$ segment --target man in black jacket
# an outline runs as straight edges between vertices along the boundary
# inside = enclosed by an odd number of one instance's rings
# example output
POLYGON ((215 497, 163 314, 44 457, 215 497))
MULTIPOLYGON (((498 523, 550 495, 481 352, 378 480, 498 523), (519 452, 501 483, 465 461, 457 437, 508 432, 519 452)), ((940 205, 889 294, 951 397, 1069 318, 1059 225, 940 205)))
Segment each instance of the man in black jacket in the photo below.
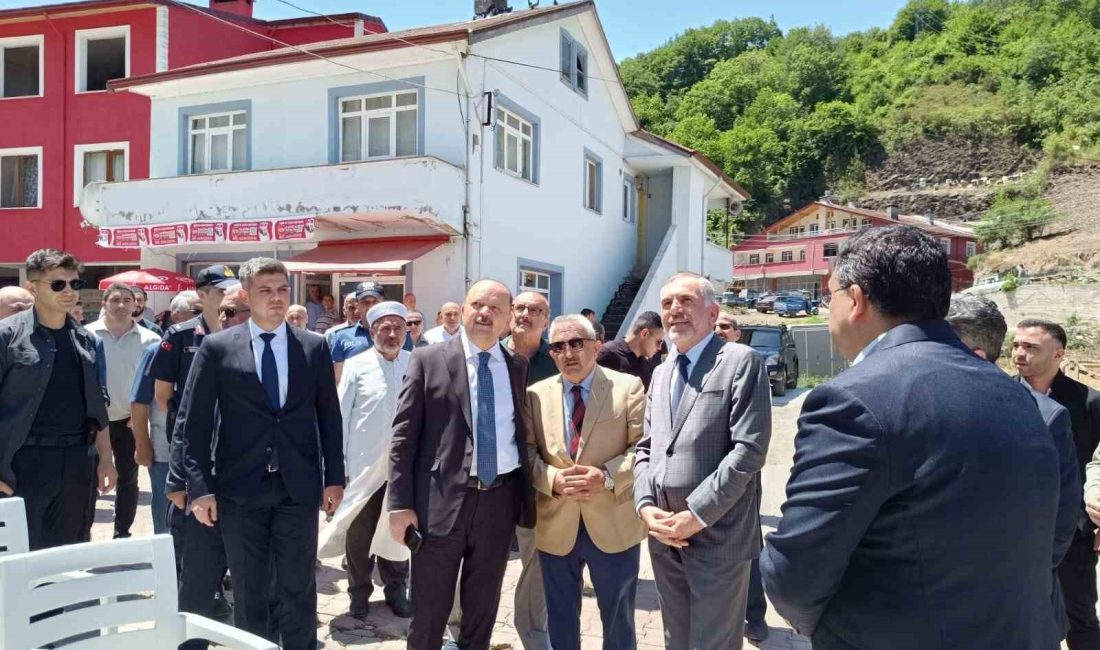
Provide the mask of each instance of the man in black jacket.
POLYGON ((89 509, 97 486, 102 494, 114 488, 116 477, 108 432, 107 397, 101 377, 101 355, 97 340, 69 315, 84 282, 78 278, 83 266, 71 255, 53 249, 42 249, 31 254, 26 261, 27 289, 36 297, 33 307, 0 322, 0 493, 22 497, 25 501, 30 548, 34 550, 84 541, 90 526, 89 509))
POLYGON ((248 322, 205 337, 189 373, 176 424, 183 433, 187 494, 196 520, 208 526, 220 521, 230 571, 234 579, 236 622, 240 628, 276 641, 288 650, 313 650, 316 645, 317 596, 314 563, 317 549, 318 507, 331 514, 341 502, 345 480, 340 409, 328 346, 322 337, 285 325, 285 313, 290 304, 288 277, 284 264, 269 258, 255 258, 242 265, 239 274, 243 295, 252 312, 248 322), (213 461, 210 453, 217 415, 219 420, 213 461), (268 620, 272 602, 279 602, 274 623, 268 620))
MULTIPOLYGON (((1064 329, 1056 323, 1040 319, 1027 319, 1018 323, 1013 344, 1013 360, 1022 380, 1034 390, 1047 395, 1069 411, 1081 478, 1085 476, 1085 468, 1100 442, 1100 393, 1066 376, 1060 369, 1068 339, 1064 329)), ((1071 650, 1097 650, 1100 646, 1100 623, 1096 615, 1097 596, 1096 573, 1097 556, 1093 549, 1095 528, 1082 507, 1078 519, 1077 532, 1058 571, 1070 625, 1066 641, 1071 650)))

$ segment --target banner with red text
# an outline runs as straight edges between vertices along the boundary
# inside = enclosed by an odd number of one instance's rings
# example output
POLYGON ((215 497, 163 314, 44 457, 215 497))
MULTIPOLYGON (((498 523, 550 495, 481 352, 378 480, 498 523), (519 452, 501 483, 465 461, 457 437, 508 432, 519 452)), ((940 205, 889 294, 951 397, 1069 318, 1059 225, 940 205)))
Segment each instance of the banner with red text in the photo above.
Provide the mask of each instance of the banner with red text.
POLYGON ((152 248, 199 244, 239 243, 254 244, 273 242, 307 241, 312 239, 316 229, 315 217, 299 217, 300 218, 216 222, 185 222, 145 226, 107 227, 99 229, 98 245, 107 248, 152 248))

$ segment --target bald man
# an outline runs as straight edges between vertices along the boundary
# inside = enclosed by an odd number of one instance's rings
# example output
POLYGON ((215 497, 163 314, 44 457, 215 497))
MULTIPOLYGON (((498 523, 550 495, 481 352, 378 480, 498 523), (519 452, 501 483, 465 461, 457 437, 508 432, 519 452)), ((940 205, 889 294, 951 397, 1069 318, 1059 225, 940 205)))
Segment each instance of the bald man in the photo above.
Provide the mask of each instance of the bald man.
POLYGON ((510 291, 500 282, 488 280, 475 283, 467 294, 461 326, 449 341, 417 350, 411 358, 393 422, 388 491, 390 532, 397 541, 409 540, 414 533, 423 539, 412 559, 411 586, 414 613, 407 636, 410 650, 434 650, 440 647, 461 567, 461 631, 458 646, 468 650, 488 650, 515 526, 531 527, 534 522, 534 501, 526 450, 525 402, 528 367, 527 359, 506 349, 499 340, 513 316, 510 291))
POLYGON ((0 287, 0 320, 8 317, 12 315, 26 310, 32 307, 34 303, 34 296, 24 288, 16 286, 0 287))
POLYGON ((454 302, 446 302, 441 308, 439 314, 439 325, 424 333, 424 339, 429 344, 446 342, 457 336, 463 325, 463 307, 454 302))

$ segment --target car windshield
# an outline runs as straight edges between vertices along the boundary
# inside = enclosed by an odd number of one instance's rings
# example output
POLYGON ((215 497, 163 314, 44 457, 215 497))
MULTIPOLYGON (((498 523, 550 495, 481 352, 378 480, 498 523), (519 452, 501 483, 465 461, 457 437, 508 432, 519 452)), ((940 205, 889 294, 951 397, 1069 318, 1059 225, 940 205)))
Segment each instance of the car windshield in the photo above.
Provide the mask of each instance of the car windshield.
POLYGON ((780 342, 780 332, 776 330, 757 330, 743 329, 740 342, 757 349, 773 349, 781 347, 780 342))

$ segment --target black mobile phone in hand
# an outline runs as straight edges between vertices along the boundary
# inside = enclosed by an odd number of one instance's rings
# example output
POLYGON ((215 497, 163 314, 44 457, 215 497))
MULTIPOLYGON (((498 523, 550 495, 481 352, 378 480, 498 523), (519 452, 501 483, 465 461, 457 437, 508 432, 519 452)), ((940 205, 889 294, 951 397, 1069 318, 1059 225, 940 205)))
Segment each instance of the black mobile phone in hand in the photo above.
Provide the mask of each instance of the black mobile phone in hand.
POLYGON ((420 548, 423 542, 423 538, 421 534, 414 525, 410 524, 406 528, 403 541, 410 551, 410 553, 415 554, 420 548))

